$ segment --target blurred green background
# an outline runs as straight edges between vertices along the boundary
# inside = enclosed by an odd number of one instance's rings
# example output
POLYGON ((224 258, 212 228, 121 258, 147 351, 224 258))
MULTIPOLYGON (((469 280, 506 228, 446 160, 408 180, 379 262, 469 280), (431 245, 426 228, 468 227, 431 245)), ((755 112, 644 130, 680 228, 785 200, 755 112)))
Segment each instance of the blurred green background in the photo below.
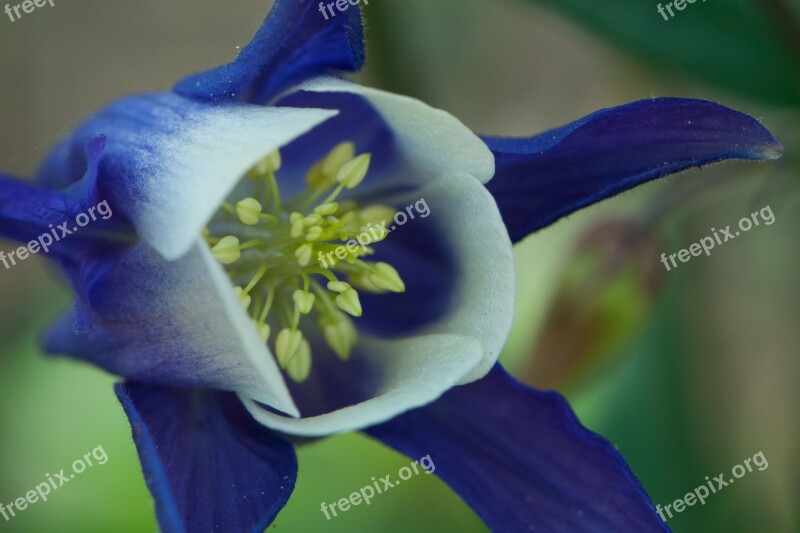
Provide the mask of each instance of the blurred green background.
MULTIPOLYGON (((760 118, 786 146, 785 159, 775 164, 728 163, 671 177, 583 211, 524 241, 517 249, 519 287, 515 328, 502 359, 523 381, 545 388, 558 388, 570 399, 584 423, 616 443, 656 503, 667 504, 761 450, 770 464, 668 522, 676 532, 799 532, 798 417, 800 284, 796 283, 800 246, 792 230, 800 221, 798 178, 797 48, 791 46, 798 5, 775 0, 755 2, 719 0, 691 5, 674 20, 664 22, 649 0, 530 2, 522 0, 373 0, 368 10, 368 66, 359 81, 414 96, 455 114, 476 132, 525 136, 572 120, 598 109, 653 96, 691 96, 714 100, 760 118), (667 273, 657 261, 662 252, 672 253, 768 204, 777 220, 667 273), (751 12, 753 5, 770 7, 769 16, 751 12)), ((0 169, 28 177, 53 141, 98 106, 129 92, 167 89, 180 76, 230 60, 256 29, 271 3, 251 0, 223 3, 209 0, 135 1, 82 0, 39 9, 15 23, 0 18, 0 169)), ((135 532, 156 530, 151 499, 142 478, 127 421, 110 388, 115 379, 85 365, 42 357, 37 340, 43 328, 71 303, 66 283, 38 255, 12 270, 0 270, 0 502, 9 502, 101 444, 110 458, 7 523, 0 518, 0 531, 135 532)), ((486 531, 479 519, 435 476, 415 476, 408 484, 327 522, 319 503, 344 497, 376 477, 395 472, 409 461, 361 436, 346 434, 301 449, 297 492, 272 528, 287 531, 486 531)))

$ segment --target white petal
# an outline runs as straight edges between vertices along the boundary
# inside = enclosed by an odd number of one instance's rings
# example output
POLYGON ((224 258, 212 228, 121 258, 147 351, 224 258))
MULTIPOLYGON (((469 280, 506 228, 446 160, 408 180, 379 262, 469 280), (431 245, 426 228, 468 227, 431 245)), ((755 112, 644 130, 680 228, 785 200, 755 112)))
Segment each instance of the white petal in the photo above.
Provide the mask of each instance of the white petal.
POLYGON ((133 223, 140 237, 167 259, 174 260, 187 252, 200 232, 249 168, 265 156, 295 139, 336 114, 334 110, 279 108, 248 105, 213 105, 185 99, 173 94, 155 94, 132 97, 113 103, 84 124, 72 139, 78 146, 100 134, 108 136, 102 162, 106 169, 102 176, 102 183, 108 190, 117 209, 133 223))
POLYGON ((444 176, 418 193, 423 196, 431 209, 430 221, 438 226, 437 231, 445 231, 456 258, 454 297, 450 312, 438 322, 425 329, 430 332, 459 334, 472 336, 480 341, 484 349, 482 360, 460 383, 468 383, 484 377, 494 365, 506 341, 512 325, 515 302, 515 270, 512 243, 493 197, 486 189, 468 175, 452 173, 444 176))
POLYGON ((206 111, 197 121, 177 135, 169 138, 163 145, 161 173, 150 177, 161 184, 149 202, 139 206, 140 214, 138 232, 168 259, 178 257, 185 252, 193 239, 207 223, 249 168, 267 154, 281 147, 337 113, 324 110, 280 108, 237 105, 206 111), (175 172, 176 176, 163 176, 164 171, 175 172))
POLYGON ((482 348, 475 339, 456 335, 425 335, 393 341, 363 338, 361 348, 371 364, 382 367, 386 378, 375 398, 325 415, 295 419, 274 414, 264 409, 245 395, 240 395, 245 405, 257 421, 270 428, 290 434, 304 436, 321 436, 360 429, 386 421, 405 411, 428 404, 454 385, 481 360, 482 348))
POLYGON ((220 318, 228 327, 232 336, 239 341, 230 347, 230 351, 239 350, 243 360, 250 367, 247 375, 237 377, 231 384, 229 388, 238 392, 251 395, 255 392, 263 403, 293 416, 299 416, 299 412, 293 401, 285 383, 283 375, 276 362, 274 357, 233 291, 231 281, 222 266, 216 261, 205 243, 200 241, 197 245, 208 267, 214 287, 223 303, 225 316, 220 318))
POLYGON ((414 178, 418 184, 427 183, 446 172, 457 171, 469 173, 482 183, 486 183, 493 177, 495 170, 494 156, 482 140, 453 115, 412 98, 354 84, 340 79, 327 77, 312 80, 293 88, 291 92, 299 91, 352 93, 364 97, 381 115, 390 127, 407 162, 415 171, 396 178, 414 178))

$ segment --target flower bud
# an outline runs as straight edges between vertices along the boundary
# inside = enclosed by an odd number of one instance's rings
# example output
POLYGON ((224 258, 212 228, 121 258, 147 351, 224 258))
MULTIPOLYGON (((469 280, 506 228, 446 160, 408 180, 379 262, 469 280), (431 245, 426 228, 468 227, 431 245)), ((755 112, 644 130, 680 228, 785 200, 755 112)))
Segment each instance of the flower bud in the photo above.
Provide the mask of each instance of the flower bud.
POLYGON ((324 176, 335 176, 342 166, 353 158, 355 153, 355 144, 351 142, 342 142, 333 148, 328 154, 322 162, 321 171, 324 176))
POLYGON ((221 264, 228 265, 234 263, 241 257, 240 244, 239 239, 234 236, 227 236, 220 239, 211 249, 211 251, 214 256, 221 264))
POLYGON ((342 310, 355 317, 359 317, 362 316, 362 308, 358 293, 350 287, 335 298, 336 305, 342 310))
POLYGON ((240 221, 246 225, 255 225, 260 221, 259 216, 262 212, 262 206, 258 201, 253 198, 247 198, 242 200, 236 204, 236 212, 240 221))
POLYGON ((311 312, 315 301, 315 295, 306 291, 300 290, 296 290, 293 294, 293 300, 298 309, 301 314, 305 315, 311 312))
POLYGON ((369 280, 376 286, 381 289, 397 293, 402 293, 406 290, 404 282, 397 271, 390 265, 383 262, 375 263, 375 269, 370 273, 369 280))
POLYGON ((301 331, 294 329, 284 328, 279 332, 275 346, 277 359, 282 369, 286 367, 291 358, 300 347, 304 339, 301 331))
POLYGON ((304 382, 309 376, 311 368, 311 353, 310 346, 307 340, 303 339, 298 349, 288 362, 286 366, 286 370, 288 374, 295 382, 300 383, 304 382))
POLYGON ((359 185, 365 178, 369 170, 371 158, 371 154, 367 153, 359 156, 345 163, 339 170, 336 175, 337 181, 344 184, 347 189, 353 189, 359 185))

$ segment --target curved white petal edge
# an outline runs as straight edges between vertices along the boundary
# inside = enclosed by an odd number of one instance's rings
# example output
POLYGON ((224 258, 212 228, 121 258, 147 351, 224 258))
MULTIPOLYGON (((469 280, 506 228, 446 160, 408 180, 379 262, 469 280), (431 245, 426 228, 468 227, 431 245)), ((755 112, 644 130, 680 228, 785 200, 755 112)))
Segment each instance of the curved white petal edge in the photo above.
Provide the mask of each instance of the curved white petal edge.
POLYGON ((434 108, 416 99, 355 84, 338 78, 325 77, 311 80, 293 88, 284 95, 299 91, 351 93, 362 96, 374 107, 387 123, 395 135, 401 152, 408 163, 413 167, 418 178, 429 182, 445 172, 460 171, 470 174, 481 183, 487 183, 495 174, 495 158, 485 143, 459 120, 448 112, 434 108))
POLYGON ((173 106, 165 116, 164 135, 145 141, 148 146, 155 144, 154 152, 142 151, 149 160, 137 165, 136 187, 143 192, 129 195, 137 200, 128 213, 138 234, 168 260, 178 259, 188 251, 198 235, 247 171, 264 156, 284 146, 321 123, 336 115, 337 111, 316 109, 273 108, 242 104, 213 106, 187 101, 173 106))
POLYGON ((456 384, 481 359, 482 347, 475 338, 453 335, 424 335, 397 341, 363 340, 365 349, 370 359, 383 365, 389 378, 375 398, 324 415, 294 419, 272 413, 264 409, 251 399, 240 395, 245 407, 258 422, 272 429, 293 435, 313 437, 357 430, 387 421, 401 413, 414 408, 423 406, 435 400, 444 392, 456 384))
POLYGON ((237 348, 245 355, 243 365, 250 371, 236 383, 229 384, 227 388, 250 396, 291 416, 301 416, 288 389, 282 373, 272 353, 260 337, 240 301, 233 291, 232 284, 226 272, 213 256, 204 241, 200 240, 197 245, 207 266, 214 287, 222 303, 228 325, 233 329, 240 344, 237 348))
POLYGON ((427 200, 432 213, 431 219, 445 232, 456 261, 454 296, 450 313, 429 327, 427 331, 468 335, 477 338, 484 348, 483 357, 473 370, 461 380, 461 384, 469 383, 485 376, 495 364, 510 332, 515 308, 515 268, 512 243, 495 201, 490 192, 470 176, 462 173, 451 173, 441 177, 420 192, 427 200), (439 205, 456 207, 436 209, 439 205))

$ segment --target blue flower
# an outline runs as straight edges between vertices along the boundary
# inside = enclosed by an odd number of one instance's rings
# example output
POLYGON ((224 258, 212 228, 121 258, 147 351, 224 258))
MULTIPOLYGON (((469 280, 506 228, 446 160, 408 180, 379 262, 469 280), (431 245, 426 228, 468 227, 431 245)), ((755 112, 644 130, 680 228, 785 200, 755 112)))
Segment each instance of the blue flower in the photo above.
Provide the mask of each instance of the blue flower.
POLYGON ((97 112, 54 149, 40 169, 37 186, 0 177, 0 235, 25 244, 104 201, 114 214, 54 243, 49 253, 75 287, 76 306, 56 323, 44 341, 48 351, 84 359, 127 379, 115 389, 128 417, 163 531, 258 531, 269 525, 291 495, 298 469, 292 441, 358 429, 412 457, 432 456, 438 473, 495 531, 665 531, 646 494, 614 447, 582 426, 558 394, 533 390, 518 383, 496 363, 512 321, 514 286, 512 243, 578 209, 669 173, 726 159, 773 159, 783 149, 759 123, 744 114, 704 101, 660 97, 600 111, 557 130, 526 139, 479 138, 449 114, 409 98, 355 85, 330 75, 359 69, 364 59, 360 13, 353 8, 326 22, 312 1, 279 0, 253 40, 232 63, 182 80, 172 92, 130 96, 97 112), (375 230, 368 245, 347 247, 353 239, 386 223, 409 206, 420 206, 419 219, 390 231, 375 230))

